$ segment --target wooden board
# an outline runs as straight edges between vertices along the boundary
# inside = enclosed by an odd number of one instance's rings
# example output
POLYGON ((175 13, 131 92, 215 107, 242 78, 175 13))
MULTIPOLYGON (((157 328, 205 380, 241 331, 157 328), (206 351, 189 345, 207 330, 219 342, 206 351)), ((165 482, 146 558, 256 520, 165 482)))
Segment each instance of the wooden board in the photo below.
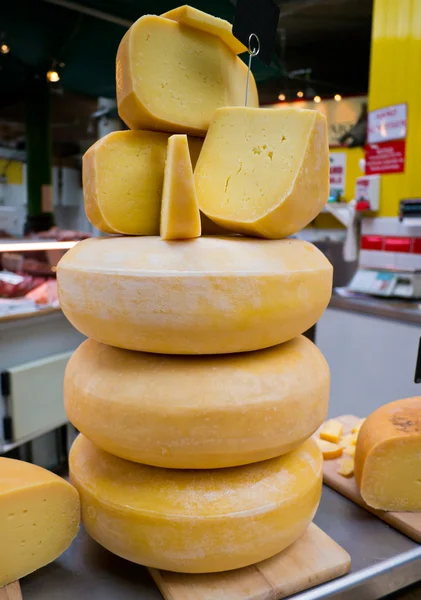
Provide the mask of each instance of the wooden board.
POLYGON ((311 524, 305 534, 291 546, 276 556, 249 567, 232 571, 210 574, 184 574, 150 569, 151 574, 159 588, 165 600, 237 600, 278 600, 346 574, 350 567, 350 557, 346 551, 315 525, 311 524))
POLYGON ((22 598, 19 581, 16 581, 12 583, 0 588, 0 600, 22 600, 22 598))
MULTIPOLYGON (((370 507, 365 503, 360 494, 355 481, 354 477, 346 478, 338 474, 337 472, 341 458, 330 460, 325 460, 323 469, 324 473, 324 483, 342 494, 406 535, 415 541, 421 544, 421 513, 401 512, 389 512, 377 510, 370 507)), ((344 434, 349 433, 354 425, 361 419, 351 415, 334 418, 344 424, 344 434)))

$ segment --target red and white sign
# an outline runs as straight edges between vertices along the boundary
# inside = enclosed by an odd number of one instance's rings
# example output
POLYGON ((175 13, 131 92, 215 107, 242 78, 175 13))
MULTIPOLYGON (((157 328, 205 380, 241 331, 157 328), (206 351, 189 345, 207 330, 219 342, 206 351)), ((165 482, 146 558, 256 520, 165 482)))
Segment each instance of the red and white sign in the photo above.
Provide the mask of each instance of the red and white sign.
POLYGON ((368 112, 368 127, 367 140, 369 144, 393 140, 404 139, 407 133, 407 104, 403 103, 402 104, 394 105, 368 112))
POLYGON ((334 152, 330 154, 330 189, 331 193, 336 192, 343 194, 345 188, 346 166, 346 153, 342 152, 334 152))
POLYGON ((406 139, 394 140, 374 144, 369 142, 365 147, 365 171, 366 175, 399 173, 403 173, 405 169, 405 151, 406 139))

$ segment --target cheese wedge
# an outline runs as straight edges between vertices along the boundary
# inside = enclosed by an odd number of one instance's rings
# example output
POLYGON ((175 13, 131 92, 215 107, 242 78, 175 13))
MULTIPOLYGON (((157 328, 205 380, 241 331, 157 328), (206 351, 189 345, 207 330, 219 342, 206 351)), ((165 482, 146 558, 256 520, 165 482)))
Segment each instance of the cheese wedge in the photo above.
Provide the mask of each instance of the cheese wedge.
POLYGON ((343 446, 343 449, 344 453, 352 457, 356 456, 355 455, 356 447, 355 445, 350 445, 348 446, 343 446))
MULTIPOLYGON (((140 18, 132 25, 123 38, 118 49, 116 65, 117 96, 119 115, 130 129, 144 129, 204 136, 216 109, 225 106, 236 106, 244 104, 247 68, 243 61, 217 36, 184 25, 164 17, 147 15, 140 18)), ((249 89, 249 106, 258 106, 257 87, 251 74, 249 89)))
POLYGON ((188 5, 185 5, 169 11, 161 15, 161 16, 178 22, 182 24, 210 34, 219 37, 236 55, 247 51, 247 49, 232 33, 232 25, 227 21, 213 16, 188 5))
POLYGON ((281 455, 294 449, 314 433, 326 417, 329 394, 329 368, 323 356, 313 343, 301 336, 289 342, 264 350, 240 354, 194 357, 183 357, 133 352, 110 347, 91 340, 85 341, 74 353, 67 365, 64 384, 65 407, 69 419, 77 429, 106 451, 132 461, 169 468, 216 468, 246 464, 281 455))
POLYGON ((326 118, 318 111, 287 108, 281 110, 236 107, 218 109, 214 115, 195 170, 196 187, 200 208, 211 220, 232 231, 249 235, 271 238, 282 238, 292 235, 310 223, 319 213, 327 201, 329 192, 329 154, 326 118))
POLYGON ((93 238, 80 242, 66 253, 58 265, 57 274, 61 307, 69 321, 86 336, 109 345, 128 349, 169 354, 217 354, 257 350, 284 342, 309 329, 323 313, 330 299, 332 282, 332 267, 324 255, 312 244, 299 240, 266 241, 243 238, 202 237, 191 240, 167 242, 157 237, 119 237, 108 239, 93 238))
POLYGON ((340 462, 339 467, 337 471, 337 473, 343 476, 344 477, 352 477, 354 473, 354 459, 352 458, 343 458, 340 462))
POLYGON ((71 480, 81 495, 82 519, 86 531, 99 543, 112 552, 130 561, 155 568, 192 573, 225 571, 253 564, 278 553, 291 544, 302 535, 312 520, 320 500, 322 481, 322 456, 315 442, 311 439, 295 450, 281 457, 249 465, 227 469, 191 471, 158 468, 130 462, 113 456, 99 449, 85 437, 79 436, 71 449, 69 463, 71 480))
POLYGON ((362 426, 358 436, 355 455, 355 478, 362 497, 369 506, 377 509, 391 511, 421 511, 421 397, 413 397, 400 400, 381 406, 367 418, 362 426))
POLYGON ((337 458, 343 454, 343 448, 338 444, 327 441, 323 439, 317 439, 316 437, 316 441, 322 453, 324 459, 329 460, 337 458))
MULTIPOLYGON (((101 231, 109 233, 119 233, 135 235, 159 235, 161 205, 168 138, 169 134, 145 131, 119 131, 110 133, 96 142, 83 156, 83 184, 85 211, 90 222, 101 231)), ((189 138, 189 146, 193 163, 195 166, 203 142, 197 138, 189 138)))
POLYGON ((0 457, 0 587, 19 579, 53 561, 67 549, 78 532, 80 516, 79 497, 74 487, 64 480, 44 469, 22 461, 0 457))
POLYGON ((201 220, 198 205, 187 137, 186 135, 179 134, 171 136, 168 140, 167 154, 165 166, 161 211, 160 230, 161 238, 165 240, 190 239, 199 237, 201 233, 201 220))
POLYGON ((329 441, 333 443, 339 443, 341 439, 343 429, 343 425, 338 420, 330 419, 321 427, 320 432, 320 438, 324 440, 329 441))

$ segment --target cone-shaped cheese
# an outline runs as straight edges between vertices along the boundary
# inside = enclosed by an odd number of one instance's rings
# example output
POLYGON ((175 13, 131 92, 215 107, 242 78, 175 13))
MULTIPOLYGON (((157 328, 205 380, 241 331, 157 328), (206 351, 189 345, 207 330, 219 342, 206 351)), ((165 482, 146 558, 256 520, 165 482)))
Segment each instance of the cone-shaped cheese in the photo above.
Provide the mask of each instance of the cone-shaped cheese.
POLYGON ((46 565, 56 559, 67 549, 78 532, 80 516, 79 496, 74 487, 61 478, 40 467, 21 461, 0 457, 0 588, 46 565))
POLYGON ((91 239, 80 242, 66 253, 58 265, 58 283, 61 308, 71 323, 85 335, 107 344, 128 349, 169 354, 214 354, 249 351, 271 346, 289 340, 311 327, 323 313, 330 299, 332 282, 332 266, 323 254, 313 245, 301 240, 256 240, 238 237, 224 238, 203 236, 192 240, 167 242, 158 237, 91 239))
POLYGON ((205 32, 219 37, 236 55, 247 51, 247 49, 232 33, 232 25, 225 20, 215 17, 188 5, 185 5, 169 11, 161 15, 161 16, 178 22, 182 24, 205 32))
POLYGON ((130 462, 113 456, 99 449, 85 437, 79 436, 72 447, 69 462, 71 480, 80 493, 83 523, 88 533, 98 542, 113 553, 134 562, 156 568, 191 573, 225 571, 256 563, 281 551, 302 535, 314 516, 320 499, 322 480, 322 457, 315 441, 311 439, 294 451, 281 457, 245 466, 226 469, 189 471, 157 468, 130 462))
MULTIPOLYGON (((119 131, 110 133, 96 142, 83 156, 83 186, 85 208, 89 221, 102 232, 138 235, 159 235, 161 204, 166 154, 169 134, 145 131, 119 131)), ((193 167, 196 163, 202 143, 199 138, 188 138, 193 167)))
POLYGON ((194 357, 185 357, 142 353, 118 349, 90 340, 85 341, 75 352, 67 365, 64 386, 65 407, 69 419, 77 429, 106 451, 132 461, 168 468, 217 468, 252 463, 289 452, 310 437, 326 418, 329 393, 329 368, 322 354, 312 342, 301 336, 289 342, 264 350, 240 354, 194 357))
POLYGON ((365 502, 373 508, 390 511, 421 511, 421 397, 414 397, 400 400, 381 406, 366 419, 358 435, 355 454, 355 479, 365 502))
POLYGON ((288 108, 278 110, 238 107, 220 109, 215 113, 195 169, 195 178, 200 210, 213 221, 230 230, 246 234, 278 239, 292 235, 304 227, 317 216, 327 201, 329 189, 329 152, 326 119, 319 111, 288 108))
POLYGON ((165 166, 162 199, 160 229, 161 238, 165 240, 190 239, 199 237, 201 233, 201 220, 198 206, 192 167, 187 137, 186 135, 179 134, 171 136, 168 140, 167 154, 165 166))
MULTIPOLYGON (((247 68, 243 62, 219 37, 162 17, 148 15, 142 17, 132 25, 123 38, 118 49, 116 65, 117 95, 119 115, 131 129, 145 129, 204 136, 216 109, 223 106, 236 106, 244 104, 247 68)), ((249 91, 249 106, 258 106, 257 88, 251 75, 249 91)))

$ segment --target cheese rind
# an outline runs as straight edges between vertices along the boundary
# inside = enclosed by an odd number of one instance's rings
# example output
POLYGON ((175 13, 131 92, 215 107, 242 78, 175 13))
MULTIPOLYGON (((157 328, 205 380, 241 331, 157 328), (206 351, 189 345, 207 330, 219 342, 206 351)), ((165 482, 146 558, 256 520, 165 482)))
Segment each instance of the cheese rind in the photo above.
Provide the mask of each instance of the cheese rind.
POLYGON ((186 135, 178 134, 169 137, 168 142, 165 166, 161 208, 160 231, 161 238, 165 240, 190 239, 201 236, 201 219, 198 205, 187 137, 186 135))
POLYGON ((161 16, 178 22, 184 25, 195 28, 218 37, 229 47, 232 52, 239 54, 247 51, 247 47, 235 37, 232 32, 232 26, 228 21, 208 14, 188 5, 178 7, 163 14, 161 16))
POLYGON ((35 465, 12 459, 0 457, 0 587, 19 579, 53 561, 67 549, 77 534, 79 527, 80 513, 79 496, 74 487, 63 479, 35 465))
POLYGON ((312 438, 295 450, 281 457, 240 467, 225 469, 191 471, 157 468, 125 461, 102 451, 81 434, 74 443, 69 457, 70 477, 81 495, 82 520, 87 532, 98 542, 112 552, 133 562, 155 568, 192 573, 225 571, 256 563, 281 551, 303 534, 315 514, 320 499, 322 480, 322 456, 312 438))
POLYGON ((359 432, 355 452, 355 478, 362 497, 367 504, 376 509, 392 511, 421 511, 421 484, 420 467, 421 445, 421 397, 414 397, 400 400, 381 406, 366 419, 359 432))
POLYGON ((218 468, 246 464, 278 456, 292 450, 312 435, 326 417, 329 393, 329 368, 322 354, 312 342, 301 336, 289 342, 264 350, 240 354, 194 357, 181 357, 134 352, 113 348, 91 340, 85 341, 74 353, 67 365, 64 382, 65 407, 69 419, 76 428, 104 450, 128 460, 168 468, 218 468))
POLYGON ((300 240, 267 241, 237 238, 202 237, 191 240, 167 242, 157 237, 90 239, 80 242, 65 254, 58 265, 57 274, 61 308, 72 324, 87 336, 109 345, 134 350, 170 354, 217 354, 257 350, 284 342, 309 329, 323 313, 330 299, 332 282, 332 267, 324 255, 313 245, 300 240))
MULTIPOLYGON (((247 68, 241 59, 218 37, 162 17, 148 15, 140 18, 132 25, 123 38, 118 49, 116 65, 117 96, 119 115, 131 129, 144 129, 204 136, 216 109, 223 106, 237 106, 244 103, 247 68)), ((257 87, 251 74, 249 88, 249 106, 258 106, 257 87)))
POLYGON ((329 154, 326 118, 319 111, 288 108, 280 110, 239 107, 220 108, 215 112, 195 170, 195 178, 200 210, 216 223, 232 231, 249 235, 279 239, 292 235, 310 223, 319 213, 327 201, 329 190, 329 154))

